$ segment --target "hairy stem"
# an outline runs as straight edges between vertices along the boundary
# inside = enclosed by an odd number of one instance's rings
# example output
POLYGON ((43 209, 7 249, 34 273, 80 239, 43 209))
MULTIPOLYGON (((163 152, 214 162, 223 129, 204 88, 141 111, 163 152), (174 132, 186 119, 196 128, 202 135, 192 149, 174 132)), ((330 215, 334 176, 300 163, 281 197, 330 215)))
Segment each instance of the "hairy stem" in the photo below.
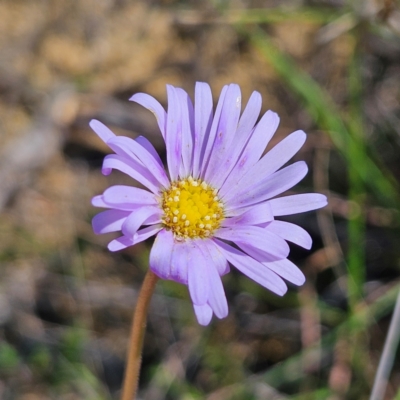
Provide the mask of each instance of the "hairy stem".
POLYGON ((137 303, 133 318, 129 343, 128 355, 121 400, 133 400, 137 391, 141 364, 142 356, 142 350, 143 342, 147 321, 147 311, 158 277, 150 270, 148 270, 138 297, 137 303))

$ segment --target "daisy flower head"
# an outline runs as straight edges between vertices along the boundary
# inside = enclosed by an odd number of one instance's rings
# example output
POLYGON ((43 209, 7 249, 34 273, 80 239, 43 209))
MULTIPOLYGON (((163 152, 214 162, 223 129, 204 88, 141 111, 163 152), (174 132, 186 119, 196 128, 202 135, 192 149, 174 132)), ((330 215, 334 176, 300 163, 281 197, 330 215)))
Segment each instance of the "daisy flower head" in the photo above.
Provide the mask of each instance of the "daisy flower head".
POLYGON ((278 127, 279 117, 273 111, 267 111, 257 123, 261 108, 261 95, 254 91, 241 114, 241 90, 237 84, 224 85, 214 113, 211 90, 208 84, 197 82, 195 89, 194 105, 185 90, 167 85, 168 105, 167 113, 159 102, 147 94, 137 92, 130 100, 140 104, 151 111, 155 116, 166 146, 167 172, 155 149, 146 138, 139 136, 135 140, 116 135, 98 120, 91 120, 90 127, 116 153, 105 156, 101 172, 106 176, 114 169, 121 171, 143 185, 148 190, 130 186, 112 186, 91 201, 94 206, 108 208, 93 218, 93 229, 96 234, 121 231, 122 235, 108 244, 109 251, 121 250, 156 235, 150 254, 149 267, 159 278, 172 280, 187 285, 198 322, 208 326, 213 313, 219 318, 227 317, 228 307, 221 279, 232 266, 266 288, 281 296, 288 290, 283 279, 300 286, 306 280, 300 269, 287 259, 289 252, 288 241, 310 250, 312 242, 310 235, 302 228, 289 222, 279 221, 275 217, 299 213, 320 208, 328 204, 325 195, 312 193, 276 197, 294 186, 307 174, 306 162, 300 161, 282 168, 298 151, 305 142, 306 134, 300 130, 292 133, 263 156, 263 152, 278 127))

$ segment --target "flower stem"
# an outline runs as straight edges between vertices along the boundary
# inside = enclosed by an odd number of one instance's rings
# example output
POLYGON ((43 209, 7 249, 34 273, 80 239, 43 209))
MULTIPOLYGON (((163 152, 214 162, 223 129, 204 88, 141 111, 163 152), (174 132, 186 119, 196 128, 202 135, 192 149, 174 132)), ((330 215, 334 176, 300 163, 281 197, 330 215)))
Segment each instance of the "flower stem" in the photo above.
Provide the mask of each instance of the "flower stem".
POLYGON ((133 318, 130 336, 126 370, 125 374, 121 400, 133 400, 137 390, 139 378, 142 356, 142 349, 147 320, 147 311, 158 277, 150 270, 148 270, 138 297, 137 303, 133 318))
POLYGON ((397 298, 395 307, 386 340, 384 344, 383 352, 379 364, 370 398, 370 400, 380 400, 384 398, 387 384, 389 380, 391 369, 392 369, 396 353, 400 338, 400 291, 397 298))

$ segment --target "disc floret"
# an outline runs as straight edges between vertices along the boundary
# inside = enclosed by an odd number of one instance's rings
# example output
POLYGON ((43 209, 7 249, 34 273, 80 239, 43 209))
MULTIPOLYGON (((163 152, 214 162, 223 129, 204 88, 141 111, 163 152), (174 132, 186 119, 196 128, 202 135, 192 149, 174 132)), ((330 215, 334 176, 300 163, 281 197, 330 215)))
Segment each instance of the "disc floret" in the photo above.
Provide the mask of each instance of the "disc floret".
POLYGON ((164 225, 172 231, 177 240, 182 240, 190 238, 205 238, 210 237, 215 230, 219 227, 224 217, 224 206, 219 197, 217 190, 213 188, 205 182, 200 179, 193 179, 192 176, 172 183, 169 189, 162 192, 162 208, 164 212, 163 221, 164 225))

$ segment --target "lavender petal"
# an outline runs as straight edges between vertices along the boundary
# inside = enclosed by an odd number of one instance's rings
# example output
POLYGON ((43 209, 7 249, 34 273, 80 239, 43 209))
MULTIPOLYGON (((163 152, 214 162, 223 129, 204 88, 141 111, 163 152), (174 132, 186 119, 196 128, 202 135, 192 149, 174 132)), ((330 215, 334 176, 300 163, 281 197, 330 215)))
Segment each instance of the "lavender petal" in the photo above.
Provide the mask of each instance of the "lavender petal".
POLYGON ((181 119, 182 155, 182 161, 180 171, 180 176, 188 176, 192 173, 193 153, 194 132, 193 123, 193 105, 189 96, 183 89, 177 88, 176 92, 180 106, 181 114, 181 119))
POLYGON ((158 205, 158 199, 154 194, 142 189, 135 187, 120 185, 115 185, 105 190, 102 197, 103 202, 106 206, 118 209, 129 210, 136 210, 138 206, 145 205, 158 205))
POLYGON ((282 197, 275 199, 269 201, 272 208, 273 214, 276 216, 280 216, 296 214, 321 208, 327 205, 327 199, 325 195, 314 193, 309 193, 307 194, 301 194, 282 197))
POLYGON ((279 124, 279 118, 277 114, 271 111, 267 111, 263 116, 255 128, 248 142, 238 160, 235 166, 231 171, 220 190, 220 194, 223 198, 232 191, 235 192, 238 186, 238 183, 246 172, 254 165, 257 163, 264 151, 268 143, 274 134, 279 124))
POLYGON ((215 314, 219 318, 225 318, 228 314, 228 306, 226 297, 222 283, 220 275, 218 273, 216 268, 211 264, 208 269, 210 290, 209 298, 208 302, 215 314))
POLYGON ((236 147, 236 132, 239 120, 241 109, 241 95, 240 86, 231 83, 228 87, 222 107, 220 116, 217 127, 217 132, 213 146, 206 169, 204 173, 204 179, 215 187, 220 187, 225 177, 224 171, 231 168, 237 160, 232 157, 231 144, 232 142, 236 147))
POLYGON ((215 238, 215 243, 221 248, 223 253, 229 262, 244 274, 251 279, 275 293, 281 296, 285 294, 287 290, 287 286, 281 278, 269 268, 250 257, 239 250, 215 238))
POLYGON ((284 192, 292 187, 302 180, 307 173, 308 169, 306 163, 302 161, 300 161, 286 167, 263 179, 253 186, 247 186, 243 185, 236 193, 231 192, 230 197, 225 199, 227 211, 231 209, 243 207, 250 205, 259 203, 278 195, 284 192))
POLYGON ((209 263, 215 266, 217 270, 219 275, 222 276, 226 274, 230 271, 229 265, 225 257, 222 253, 218 246, 214 243, 212 239, 204 240, 199 242, 199 246, 204 254, 206 254, 206 257, 209 257, 209 263))
POLYGON ((187 243, 185 242, 179 243, 181 242, 175 242, 173 246, 172 254, 171 256, 171 260, 170 279, 183 284, 188 284, 188 257, 189 257, 188 253, 189 249, 187 247, 187 243))
POLYGON ((274 218, 271 205, 267 202, 257 204, 248 208, 237 209, 230 212, 228 217, 223 220, 221 226, 224 227, 233 227, 241 225, 257 225, 268 222, 272 221, 274 218), (233 217, 229 217, 229 216, 233 214, 233 217))
POLYGON ((107 127, 99 121, 94 119, 92 119, 89 123, 90 126, 97 135, 106 143, 111 139, 115 137, 115 134, 107 127))
POLYGON ((268 263, 262 263, 266 266, 280 276, 290 282, 298 286, 302 285, 305 281, 305 277, 303 273, 297 266, 287 259, 282 259, 284 260, 280 260, 268 263))
POLYGON ((103 162, 102 170, 103 174, 108 175, 112 169, 116 169, 128 175, 139 182, 145 186, 155 194, 160 194, 160 186, 158 182, 154 179, 153 175, 149 173, 145 167, 135 160, 114 154, 111 154, 106 156, 103 162))
POLYGON ((210 157, 210 155, 213 150, 214 142, 217 134, 217 130, 223 106, 228 88, 227 84, 222 89, 215 112, 211 127, 209 133, 205 139, 204 143, 200 157, 200 176, 204 179, 204 173, 210 157))
POLYGON ((296 244, 306 249, 311 249, 312 243, 312 239, 308 232, 299 226, 288 222, 274 220, 268 224, 268 225, 265 229, 277 235, 286 240, 296 244))
POLYGON ((256 124, 261 108, 262 101, 261 96, 258 92, 253 92, 239 121, 235 134, 234 140, 230 143, 229 150, 227 150, 227 156, 224 162, 218 166, 218 172, 220 176, 219 180, 216 186, 221 187, 223 183, 230 174, 232 170, 238 162, 239 157, 253 133, 255 124, 256 124))
POLYGON ((207 326, 210 322, 212 317, 212 310, 210 306, 208 304, 200 305, 193 304, 195 314, 199 324, 203 326, 207 326))
POLYGON ((166 113, 164 109, 159 102, 149 95, 144 93, 137 93, 132 96, 129 100, 137 103, 141 105, 151 111, 155 116, 160 129, 162 135, 165 141, 166 121, 166 113))
POLYGON ((190 295, 192 300, 194 304, 199 305, 203 305, 207 302, 209 294, 208 269, 209 269, 204 256, 200 249, 196 244, 195 241, 190 241, 188 247, 188 286, 190 295))
POLYGON ((173 245, 174 245, 174 238, 172 232, 162 229, 156 237, 153 245, 150 252, 150 258, 149 262, 150 268, 156 275, 162 279, 170 279, 170 263, 173 245))
POLYGON ((103 199, 103 195, 96 195, 98 196, 94 196, 91 201, 91 204, 96 207, 107 208, 113 208, 106 204, 103 199))
POLYGON ((203 146, 207 144, 206 140, 210 130, 213 117, 213 102, 211 90, 207 83, 197 82, 195 89, 195 95, 194 136, 193 163, 193 177, 198 178, 200 171, 200 157, 202 153, 203 146))
POLYGON ((95 234, 102 234, 121 230, 122 225, 131 213, 130 211, 114 210, 107 210, 100 213, 94 216, 92 220, 92 224, 93 230, 95 234))
POLYGON ((306 139, 306 134, 300 130, 295 132, 294 132, 279 143, 273 148, 260 160, 244 174, 243 178, 239 182, 239 186, 242 181, 247 186, 252 186, 258 183, 261 175, 265 177, 274 173, 291 159, 299 150, 303 145, 306 139))
POLYGON ((159 184, 165 187, 169 187, 169 180, 162 165, 159 164, 159 163, 147 149, 134 140, 127 137, 120 136, 112 139, 107 143, 111 149, 115 151, 115 153, 122 156, 125 156, 129 159, 136 159, 153 177, 159 184))
POLYGON ((158 224, 160 225, 155 225, 149 226, 140 230, 135 234, 133 238, 125 236, 122 236, 111 241, 108 245, 108 249, 113 252, 124 249, 130 246, 132 246, 143 241, 159 232, 162 228, 162 225, 158 224))
POLYGON ((168 105, 166 132, 167 161, 171 180, 174 181, 178 179, 181 162, 182 144, 181 108, 176 89, 172 85, 167 85, 168 105))
POLYGON ((245 246, 248 248, 252 248, 261 253, 265 254, 265 260, 271 261, 286 258, 288 255, 290 250, 286 241, 277 235, 263 228, 255 226, 238 226, 234 228, 221 228, 215 232, 215 236, 222 239, 232 241, 240 247, 245 246))
POLYGON ((161 222, 160 218, 162 212, 159 207, 145 205, 132 212, 122 225, 121 229, 123 234, 128 237, 134 237, 140 226, 146 223, 150 224, 153 223, 157 223, 161 222))
POLYGON ((160 167, 164 168, 163 163, 157 151, 149 140, 143 136, 139 136, 134 140, 147 150, 147 152, 151 154, 151 155, 154 159, 159 165, 160 167))

